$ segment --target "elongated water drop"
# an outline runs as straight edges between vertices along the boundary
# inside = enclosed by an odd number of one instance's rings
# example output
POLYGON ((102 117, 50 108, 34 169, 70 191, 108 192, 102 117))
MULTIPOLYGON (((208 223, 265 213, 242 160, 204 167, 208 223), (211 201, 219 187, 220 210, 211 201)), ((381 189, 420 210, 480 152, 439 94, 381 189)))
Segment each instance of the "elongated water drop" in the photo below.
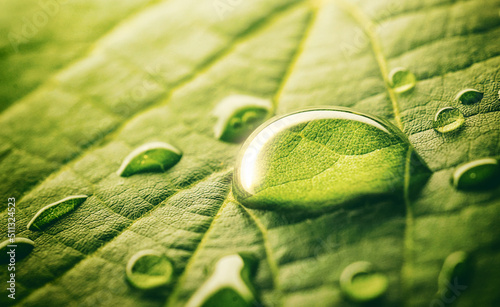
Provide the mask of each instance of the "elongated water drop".
POLYGON ((385 294, 387 290, 389 282, 387 277, 383 274, 376 272, 372 264, 364 261, 359 261, 351 264, 345 268, 340 277, 340 287, 343 295, 350 300, 356 302, 368 302, 379 298, 385 294))
POLYGON ((131 257, 126 266, 126 276, 131 285, 139 289, 143 289, 143 290, 155 288, 169 284, 172 278, 173 268, 172 264, 168 258, 164 254, 154 250, 143 250, 131 257))
POLYGON ((32 230, 42 230, 49 226, 49 225, 63 217, 65 215, 72 211, 86 200, 89 197, 86 195, 77 195, 75 196, 70 196, 63 199, 54 203, 48 205, 39 210, 30 221, 27 226, 27 229, 32 230))
POLYGON ((212 307, 225 306, 244 307, 256 306, 257 301, 254 288, 250 282, 253 276, 255 269, 255 263, 253 259, 237 254, 223 257, 217 262, 214 273, 207 280, 195 293, 190 299, 186 305, 188 307, 212 307))
POLYGON ((482 100, 483 96, 483 93, 479 92, 478 90, 472 89, 467 89, 460 91, 456 96, 455 100, 459 101, 464 104, 473 104, 478 102, 482 100))
POLYGON ((440 296, 448 291, 449 291, 450 286, 455 287, 458 285, 461 287, 467 287, 468 284, 472 276, 473 270, 473 263, 472 259, 469 254, 463 251, 458 251, 449 255, 445 260, 438 278, 438 295, 440 296))
POLYGON ((497 160, 493 158, 485 158, 466 163, 458 166, 455 170, 452 176, 452 183, 455 188, 464 190, 471 189, 489 188, 498 185, 500 182, 500 168, 497 160))
POLYGON ((254 132, 242 147, 235 171, 234 190, 236 199, 248 207, 271 209, 299 209, 313 211, 322 211, 364 197, 387 195, 395 195, 395 191, 403 189, 406 165, 410 165, 411 179, 416 183, 427 177, 428 171, 413 152, 407 138, 393 125, 380 119, 345 109, 320 108, 297 112, 270 121, 254 132))
POLYGON ((408 70, 400 67, 401 68, 396 68, 392 70, 389 74, 389 78, 392 87, 395 92, 399 93, 403 93, 408 91, 414 88, 416 84, 416 78, 414 74, 408 70))
POLYGON ((239 142, 243 140, 257 127, 268 118, 272 109, 272 103, 268 100, 250 96, 240 95, 232 95, 222 100, 213 111, 214 115, 218 117, 218 120, 214 128, 215 137, 226 142, 239 142))
POLYGON ((465 123, 465 119, 463 115, 459 109, 451 107, 446 107, 439 110, 435 116, 433 124, 433 128, 437 131, 441 133, 446 133, 457 130, 459 128, 465 123))
POLYGON ((34 246, 34 242, 30 239, 19 237, 14 238, 3 241, 0 245, 0 263, 2 264, 11 263, 15 264, 16 261, 25 257, 33 250, 34 246))
POLYGON ((142 145, 130 153, 125 159, 117 172, 119 176, 126 177, 137 173, 150 172, 163 172, 177 164, 182 156, 182 152, 175 147, 169 144, 161 142, 153 142, 142 145))

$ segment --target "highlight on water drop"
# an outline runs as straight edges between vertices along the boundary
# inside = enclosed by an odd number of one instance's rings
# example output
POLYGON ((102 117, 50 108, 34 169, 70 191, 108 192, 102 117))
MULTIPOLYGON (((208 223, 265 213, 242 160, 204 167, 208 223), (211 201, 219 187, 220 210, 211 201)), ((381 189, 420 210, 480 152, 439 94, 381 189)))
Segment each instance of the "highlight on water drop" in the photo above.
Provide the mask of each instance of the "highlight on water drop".
POLYGON ((228 142, 239 142, 243 140, 256 128, 270 116, 272 109, 272 103, 270 100, 246 95, 232 95, 223 99, 215 108, 212 114, 217 117, 217 121, 214 127, 214 134, 217 139, 228 142))
POLYGON ((162 286, 167 285, 171 282, 173 273, 173 266, 170 260, 163 253, 153 250, 143 250, 132 256, 128 262, 126 268, 126 277, 130 284, 136 288, 146 290, 156 288, 162 286))
POLYGON ((351 263, 346 267, 341 274, 340 279, 340 288, 342 293, 348 300, 359 303, 363 303, 373 301, 382 297, 387 291, 389 283, 388 278, 383 273, 378 273, 370 262, 362 261, 351 263))
POLYGON ((74 210, 85 201, 89 197, 86 195, 77 195, 73 196, 70 196, 48 205, 40 209, 29 222, 26 229, 33 230, 42 230, 63 217, 70 212, 74 210))
POLYGON ((182 156, 182 151, 170 144, 162 142, 152 142, 143 145, 134 150, 125 158, 117 172, 118 175, 124 177, 130 176, 138 173, 151 172, 163 172, 169 169, 179 162, 182 156))
POLYGON ((434 118, 433 125, 434 130, 441 133, 446 133, 450 132, 455 131, 461 127, 462 127, 465 122, 465 119, 462 113, 459 109, 451 107, 446 107, 439 110, 436 114, 434 118))
POLYGON ((460 165, 455 169, 451 179, 452 185, 459 190, 482 189, 491 188, 497 186, 500 182, 500 167, 497 159, 493 158, 483 158, 460 165))
POLYGON ((212 274, 194 294, 187 303, 186 307, 232 306, 239 307, 243 307, 257 306, 257 299, 255 289, 251 283, 256 267, 256 261, 251 256, 238 254, 234 254, 223 257, 218 261, 212 274))
POLYGON ((415 87, 417 79, 415 75, 410 71, 405 68, 400 67, 392 69, 389 75, 390 85, 396 93, 402 93, 407 92, 411 90, 415 87))
POLYGON ((483 93, 475 89, 465 89, 461 91, 456 95, 455 100, 467 105, 477 103, 481 101, 483 97, 483 93))

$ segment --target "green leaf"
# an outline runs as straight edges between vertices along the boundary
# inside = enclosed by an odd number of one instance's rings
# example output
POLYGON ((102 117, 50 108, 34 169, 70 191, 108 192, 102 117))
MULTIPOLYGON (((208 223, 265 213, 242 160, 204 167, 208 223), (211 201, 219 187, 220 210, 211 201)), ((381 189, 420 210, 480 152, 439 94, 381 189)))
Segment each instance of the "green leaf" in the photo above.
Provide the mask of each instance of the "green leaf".
MULTIPOLYGON (((473 277, 465 290, 445 293, 458 306, 494 306, 500 299, 496 286, 500 275, 500 231, 497 226, 500 213, 500 191, 497 187, 457 191, 449 181, 458 166, 479 159, 500 157, 499 134, 500 1, 320 1, 295 0, 209 1, 181 0, 153 1, 41 1, 60 4, 58 13, 51 14, 38 3, 23 0, 4 5, 1 14, 0 60, 4 69, 0 72, 0 194, 5 197, 1 203, 0 229, 6 231, 9 215, 6 198, 16 198, 16 236, 31 239, 36 247, 26 257, 16 260, 16 300, 9 299, 6 287, 0 289, 0 304, 26 306, 67 305, 98 306, 184 306, 211 275, 218 260, 230 254, 249 253, 259 260, 253 283, 259 301, 266 306, 352 306, 342 293, 339 277, 349 264, 363 260, 372 263, 388 280, 387 291, 379 303, 383 306, 440 306, 438 279, 446 258, 455 251, 465 251, 473 260, 473 277), (279 116, 316 106, 345 107, 390 121, 401 130, 433 174, 423 186, 413 186, 414 169, 407 167, 392 197, 365 197, 339 204, 326 212, 305 212, 251 209, 238 202, 231 191, 232 177, 240 145, 219 140, 213 135, 217 119, 210 115, 220 101, 234 94, 271 100, 273 113, 279 116), (169 171, 122 177, 116 174, 123 160, 134 148, 155 141, 174 144, 184 152, 181 160, 169 171), (161 250, 173 263, 172 283, 149 291, 134 288, 126 279, 126 264, 140 250, 161 250), (90 195, 84 203, 42 231, 27 231, 26 226, 39 209, 70 195, 90 195), (441 134, 433 129, 434 115, 444 107, 456 107, 464 116, 463 126, 452 133, 441 134), (417 78, 413 89, 399 94, 391 85, 390 70, 403 66, 417 78), (465 89, 475 89, 484 96, 470 105, 456 101, 456 95, 465 89), (12 48, 9 33, 21 33, 32 24, 38 28, 20 41, 17 52, 12 48), (42 13, 48 17, 44 26, 42 13)), ((2 265, 0 280, 7 281, 9 272, 2 265)))

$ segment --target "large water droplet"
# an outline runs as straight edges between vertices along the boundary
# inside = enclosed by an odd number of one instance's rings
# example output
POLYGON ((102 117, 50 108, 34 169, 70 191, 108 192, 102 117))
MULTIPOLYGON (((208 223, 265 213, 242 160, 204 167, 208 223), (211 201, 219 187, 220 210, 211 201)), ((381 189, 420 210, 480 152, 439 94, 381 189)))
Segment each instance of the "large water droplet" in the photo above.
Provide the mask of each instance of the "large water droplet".
POLYGON ((271 209, 302 209, 312 211, 320 211, 367 196, 386 195, 395 195, 394 191, 403 189, 406 164, 410 163, 412 180, 420 181, 428 171, 415 154, 409 154, 409 150, 414 152, 405 136, 393 125, 380 119, 345 109, 320 108, 301 111, 278 118, 255 131, 242 147, 235 172, 234 189, 236 198, 247 207, 271 209))
POLYGON ((188 307, 208 307, 227 306, 244 307, 256 306, 257 301, 254 288, 250 282, 255 271, 255 260, 250 258, 237 254, 223 257, 217 263, 214 272, 196 292, 190 299, 186 305, 188 307))
POLYGON ((268 100, 250 96, 240 95, 232 95, 222 100, 216 107, 212 113, 219 118, 214 128, 215 137, 226 142, 239 142, 243 140, 257 127, 268 118, 272 108, 272 103, 268 100))
POLYGON ((72 211, 86 200, 89 197, 86 195, 78 195, 74 196, 70 196, 56 202, 48 205, 39 210, 30 221, 27 226, 27 229, 32 230, 42 230, 44 229, 54 222, 58 220, 68 213, 72 211))
POLYGON ((0 264, 13 263, 15 264, 16 261, 25 257, 33 250, 34 246, 34 242, 30 239, 19 237, 14 238, 3 241, 0 245, 0 264), (15 253, 11 253, 12 250, 15 250, 15 253))
POLYGON ((389 79, 391 83, 393 90, 397 93, 403 93, 408 91, 414 88, 416 84, 416 79, 415 75, 411 72, 404 68, 394 68, 389 74, 389 79))
POLYGON ((483 96, 483 93, 479 92, 478 90, 472 89, 467 89, 460 91, 456 96, 455 100, 462 102, 464 104, 473 104, 478 102, 482 100, 483 96))
POLYGON ((459 128, 466 122, 463 115, 459 109, 451 107, 446 107, 439 110, 435 116, 433 124, 433 128, 437 131, 441 133, 446 133, 457 130, 459 128))
POLYGON ((343 295, 350 300, 356 302, 365 302, 372 301, 379 298, 385 294, 387 290, 389 282, 387 277, 383 274, 376 272, 372 264, 364 261, 360 261, 351 264, 345 268, 340 277, 340 287, 343 295))
POLYGON ((135 287, 139 289, 149 289, 156 288, 160 286, 166 285, 172 280, 173 266, 169 259, 163 254, 154 250, 143 250, 132 256, 128 262, 126 269, 126 275, 129 282, 135 287))
POLYGON ((142 145, 130 153, 125 159, 117 172, 119 176, 126 177, 137 173, 150 172, 164 172, 178 163, 182 156, 182 152, 175 147, 169 144, 161 142, 153 142, 142 145))
POLYGON ((452 176, 452 183, 455 188, 464 190, 471 189, 489 188, 498 185, 500 181, 500 168, 497 160, 493 158, 485 158, 466 163, 458 166, 455 170, 452 176))
POLYGON ((462 287, 466 287, 471 279, 473 271, 473 263, 472 259, 469 254, 463 251, 458 251, 449 255, 445 260, 438 278, 438 295, 441 295, 449 291, 449 286, 458 285, 462 287))

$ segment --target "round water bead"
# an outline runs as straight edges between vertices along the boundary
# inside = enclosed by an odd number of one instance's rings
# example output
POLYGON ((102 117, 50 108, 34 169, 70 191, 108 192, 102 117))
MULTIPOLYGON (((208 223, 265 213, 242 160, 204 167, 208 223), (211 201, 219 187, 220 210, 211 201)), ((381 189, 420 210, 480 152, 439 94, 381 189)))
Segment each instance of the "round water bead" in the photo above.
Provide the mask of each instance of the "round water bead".
POLYGON ((150 289, 165 285, 171 281, 173 270, 172 262, 163 254, 154 250, 143 250, 131 257, 126 266, 126 275, 129 282, 135 287, 139 289, 150 289))
POLYGON ((343 295, 347 298, 352 301, 361 303, 364 302, 372 301, 379 298, 386 293, 389 284, 388 279, 384 274, 376 272, 373 265, 371 263, 364 261, 358 261, 360 262, 355 262, 347 266, 342 273, 340 277, 340 287, 343 295))
POLYGON ((213 113, 218 119, 214 129, 215 138, 228 142, 239 142, 243 140, 256 128, 269 117, 272 109, 272 104, 270 100, 244 95, 232 95, 223 99, 215 108, 213 113))
POLYGON ((463 115, 459 109, 451 107, 446 107, 439 110, 436 114, 433 123, 433 128, 437 131, 441 133, 446 133, 454 131, 458 129, 465 123, 465 119, 463 115))
POLYGON ((500 181, 500 168, 497 160, 493 158, 483 158, 485 159, 480 159, 463 164, 457 167, 454 172, 451 179, 453 186, 457 189, 463 190, 487 188, 497 185, 500 181))
POLYGON ((473 104, 481 101, 484 95, 484 94, 475 89, 464 89, 457 94, 455 100, 462 102, 464 104, 473 104))
POLYGON ((416 78, 414 74, 405 68, 398 67, 400 68, 394 68, 389 74, 389 79, 391 83, 391 86, 396 93, 402 93, 407 92, 414 88, 416 84, 416 78))
POLYGON ((321 211, 362 197, 389 194, 394 195, 395 191, 403 189, 405 170, 409 164, 412 180, 421 180, 428 171, 415 154, 405 135, 392 124, 372 116, 341 108, 318 108, 292 113, 275 119, 262 126, 252 134, 243 146, 239 155, 235 172, 234 191, 236 199, 248 207, 270 209, 301 209, 313 211, 321 211))

